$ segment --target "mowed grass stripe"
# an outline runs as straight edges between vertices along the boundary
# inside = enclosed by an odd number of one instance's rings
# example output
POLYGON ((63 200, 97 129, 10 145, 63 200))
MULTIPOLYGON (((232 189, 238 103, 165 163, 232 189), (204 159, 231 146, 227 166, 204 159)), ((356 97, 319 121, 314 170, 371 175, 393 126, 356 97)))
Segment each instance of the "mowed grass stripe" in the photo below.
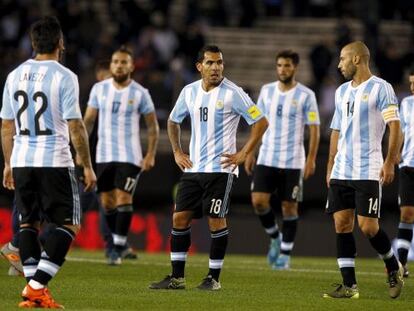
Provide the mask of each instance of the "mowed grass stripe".
MULTIPOLYGON (((189 256, 186 271, 187 289, 182 291, 148 290, 149 282, 161 280, 170 270, 169 253, 153 254, 140 253, 137 261, 125 260, 120 267, 107 267, 102 251, 88 252, 72 249, 64 266, 50 285, 50 289, 55 299, 64 305, 67 310, 244 310, 365 310, 414 310, 414 280, 408 278, 402 296, 395 301, 388 297, 383 264, 380 259, 366 259, 362 258, 357 260, 357 276, 361 293, 360 300, 331 300, 321 298, 324 292, 332 289, 331 284, 340 280, 335 258, 293 257, 293 271, 273 271, 268 267, 265 256, 239 255, 230 254, 226 257, 221 279, 223 289, 218 292, 205 292, 195 289, 208 270, 208 254, 193 254, 189 256)), ((20 300, 20 293, 24 286, 24 279, 20 277, 10 277, 6 275, 8 264, 3 260, 0 264, 0 291, 2 300, 0 310, 18 310, 17 304, 20 300)))

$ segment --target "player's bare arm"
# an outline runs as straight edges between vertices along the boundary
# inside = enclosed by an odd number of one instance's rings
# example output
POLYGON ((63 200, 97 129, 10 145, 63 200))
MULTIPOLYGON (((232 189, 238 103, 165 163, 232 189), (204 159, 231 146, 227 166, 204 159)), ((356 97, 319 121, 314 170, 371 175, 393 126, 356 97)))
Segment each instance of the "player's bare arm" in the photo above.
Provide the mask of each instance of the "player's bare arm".
POLYGON ((95 124, 97 116, 98 116, 98 109, 88 106, 87 108, 83 120, 84 118, 84 123, 88 136, 91 134, 95 124))
POLYGON ((147 129, 147 135, 148 145, 146 154, 141 164, 142 171, 147 171, 154 167, 155 163, 155 158, 159 137, 159 127, 155 112, 148 113, 144 117, 147 129))
POLYGON ((310 135, 309 139, 308 154, 306 160, 304 171, 304 177, 305 181, 307 179, 315 173, 316 165, 316 158, 319 145, 320 135, 320 126, 318 125, 309 125, 309 131, 310 135))
POLYGON ((1 132, 2 144, 3 153, 5 166, 3 174, 3 186, 10 190, 14 190, 14 182, 12 174, 12 170, 10 164, 10 160, 13 147, 13 137, 16 132, 14 120, 2 120, 1 132))
POLYGON ((400 121, 396 120, 395 121, 391 121, 387 124, 389 128, 389 132, 388 151, 382 168, 380 172, 380 179, 383 185, 388 185, 393 181, 394 177, 394 165, 397 163, 400 150, 401 140, 401 132, 400 121))
POLYGON ((328 160, 326 178, 327 187, 329 188, 329 183, 332 170, 334 164, 334 160, 337 153, 337 149, 339 137, 339 133, 341 133, 337 130, 332 130, 330 138, 330 143, 328 160))
POLYGON ((94 172, 92 168, 87 131, 83 122, 81 119, 75 119, 67 121, 68 123, 71 140, 76 152, 80 159, 81 163, 84 168, 84 175, 85 191, 91 191, 95 189, 96 183, 96 177, 94 172))
POLYGON ((220 163, 223 164, 223 169, 228 167, 233 166, 233 170, 235 170, 237 166, 243 163, 246 159, 247 155, 251 153, 255 148, 259 142, 262 136, 268 127, 268 120, 264 117, 258 121, 251 126, 251 129, 249 139, 240 151, 234 154, 223 154, 222 156, 227 158, 220 163))
POLYGON ((190 168, 192 167, 192 163, 188 155, 184 153, 181 147, 180 137, 181 135, 181 131, 180 124, 174 122, 170 120, 168 120, 168 124, 167 129, 169 138, 172 148, 175 160, 175 161, 182 171, 186 168, 190 168))
POLYGON ((253 172, 256 162, 256 155, 260 145, 259 142, 254 149, 253 151, 248 154, 247 153, 246 159, 244 163, 244 168, 248 176, 250 176, 254 173, 253 172))

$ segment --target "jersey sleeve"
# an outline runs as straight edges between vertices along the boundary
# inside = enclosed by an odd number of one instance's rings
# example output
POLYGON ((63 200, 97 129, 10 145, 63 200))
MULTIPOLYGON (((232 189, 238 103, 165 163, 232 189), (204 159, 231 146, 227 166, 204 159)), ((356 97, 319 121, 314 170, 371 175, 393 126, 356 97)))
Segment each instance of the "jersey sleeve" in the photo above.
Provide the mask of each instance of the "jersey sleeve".
POLYGON ((398 106, 398 100, 392 87, 389 83, 385 83, 379 88, 377 107, 381 111, 385 124, 391 121, 400 120, 398 106))
POLYGON ((185 117, 189 115, 189 112, 188 107, 186 103, 186 91, 187 90, 183 89, 180 94, 177 100, 173 109, 170 114, 169 119, 174 122, 180 124, 185 118, 185 117))
POLYGON ((256 122, 265 116, 261 111, 258 106, 254 104, 250 97, 240 88, 237 88, 233 94, 233 103, 232 107, 233 111, 242 116, 246 121, 250 125, 256 122))
POLYGON ((341 102, 339 96, 339 88, 338 88, 335 94, 335 109, 332 121, 330 127, 332 129, 336 130, 340 130, 341 126, 341 120, 342 116, 341 105, 340 107, 341 102))
POLYGON ((2 101, 2 105, 0 115, 1 119, 7 120, 11 120, 15 119, 15 114, 12 107, 13 103, 13 99, 11 96, 9 89, 9 77, 6 82, 4 87, 2 101))
POLYGON ((155 111, 155 109, 153 101, 150 95, 148 90, 145 89, 143 92, 142 99, 140 104, 138 110, 139 113, 145 115, 155 111))
POLYGON ((311 92, 307 97, 305 101, 304 106, 305 124, 310 125, 319 125, 320 123, 318 108, 315 94, 311 92))
POLYGON ((81 119, 82 117, 79 104, 79 85, 78 80, 76 75, 72 74, 70 75, 66 75, 64 79, 63 78, 63 83, 61 87, 61 102, 63 117, 63 119, 67 120, 72 119, 81 119))
POLYGON ((98 109, 99 109, 99 104, 97 94, 97 89, 98 87, 96 83, 92 88, 90 92, 88 101, 87 105, 93 108, 98 109))
POLYGON ((257 106, 260 110, 262 113, 266 114, 268 113, 266 109, 265 100, 266 96, 268 91, 264 88, 266 87, 262 87, 260 91, 259 96, 257 102, 257 106))
POLYGON ((400 120, 401 124, 401 129, 404 134, 404 129, 406 124, 405 121, 406 117, 404 111, 405 105, 407 102, 406 98, 404 98, 401 102, 401 103, 399 107, 400 120))

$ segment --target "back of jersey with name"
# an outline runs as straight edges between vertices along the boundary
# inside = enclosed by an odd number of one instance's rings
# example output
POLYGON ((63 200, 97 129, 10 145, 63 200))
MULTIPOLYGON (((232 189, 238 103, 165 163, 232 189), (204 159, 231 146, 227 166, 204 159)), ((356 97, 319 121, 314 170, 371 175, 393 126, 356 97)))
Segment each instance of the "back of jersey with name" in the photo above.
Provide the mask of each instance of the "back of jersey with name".
POLYGON ((69 146, 69 133, 67 120, 82 118, 79 106, 79 88, 77 76, 67 68, 52 60, 45 61, 27 60, 8 75, 3 94, 3 106, 1 112, 2 119, 15 121, 16 133, 11 160, 11 167, 73 167, 73 161, 69 146))

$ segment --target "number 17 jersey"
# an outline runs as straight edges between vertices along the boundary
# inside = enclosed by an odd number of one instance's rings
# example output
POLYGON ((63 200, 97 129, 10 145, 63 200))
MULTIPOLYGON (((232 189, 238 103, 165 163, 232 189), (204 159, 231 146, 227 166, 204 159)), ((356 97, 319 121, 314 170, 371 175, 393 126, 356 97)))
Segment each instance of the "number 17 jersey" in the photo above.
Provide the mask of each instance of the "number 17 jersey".
POLYGON ((79 86, 77 76, 68 69, 57 62, 52 60, 38 61, 31 59, 23 63, 8 75, 3 94, 3 104, 0 115, 3 120, 15 120, 16 132, 11 158, 11 167, 74 167, 69 145, 69 133, 67 120, 82 118, 79 106, 79 86))

